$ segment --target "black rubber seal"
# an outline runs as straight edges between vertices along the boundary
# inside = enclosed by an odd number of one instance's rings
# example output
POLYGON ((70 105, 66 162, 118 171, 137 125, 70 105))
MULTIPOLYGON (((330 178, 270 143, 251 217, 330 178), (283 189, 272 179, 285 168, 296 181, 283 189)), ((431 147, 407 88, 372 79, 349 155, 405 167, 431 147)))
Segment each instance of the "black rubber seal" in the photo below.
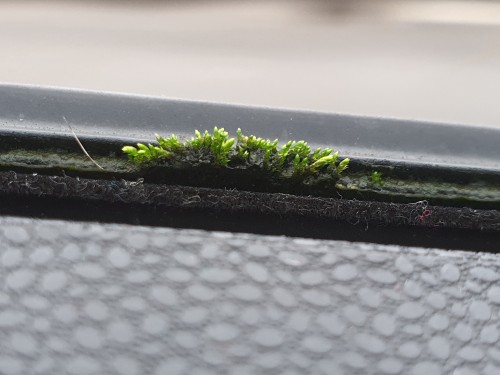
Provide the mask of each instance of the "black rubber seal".
POLYGON ((108 180, 0 172, 0 214, 37 217, 124 223, 155 226, 164 226, 232 231, 368 242, 449 249, 495 252, 500 251, 500 211, 438 206, 432 206, 423 201, 411 204, 363 201, 273 193, 257 192, 172 185, 147 184, 140 181, 108 180))

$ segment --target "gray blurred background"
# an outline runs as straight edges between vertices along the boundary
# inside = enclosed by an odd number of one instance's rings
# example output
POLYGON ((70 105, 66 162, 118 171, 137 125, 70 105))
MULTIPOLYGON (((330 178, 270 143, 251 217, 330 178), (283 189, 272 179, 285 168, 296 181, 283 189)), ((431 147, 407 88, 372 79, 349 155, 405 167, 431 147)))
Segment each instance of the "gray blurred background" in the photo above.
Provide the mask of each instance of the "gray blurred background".
POLYGON ((198 100, 282 107, 482 125, 500 126, 500 1, 412 1, 408 0, 330 1, 116 1, 0 1, 0 81, 114 91, 198 100))

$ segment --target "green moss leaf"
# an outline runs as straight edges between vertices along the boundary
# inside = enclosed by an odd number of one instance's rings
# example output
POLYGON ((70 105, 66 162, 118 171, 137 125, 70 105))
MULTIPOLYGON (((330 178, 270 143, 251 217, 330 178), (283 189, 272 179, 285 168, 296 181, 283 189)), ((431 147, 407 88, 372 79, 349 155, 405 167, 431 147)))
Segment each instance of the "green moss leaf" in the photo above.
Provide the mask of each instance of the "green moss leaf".
POLYGON ((280 148, 277 139, 273 141, 252 135, 246 136, 239 128, 236 133, 236 138, 230 138, 229 133, 223 128, 215 127, 212 133, 195 130, 195 136, 183 143, 174 135, 166 138, 156 134, 157 145, 140 143, 135 146, 126 146, 121 149, 133 161, 142 162, 146 161, 153 162, 160 159, 176 158, 180 160, 188 160, 192 163, 202 164, 211 163, 216 166, 223 167, 238 165, 243 168, 255 165, 276 176, 291 177, 303 179, 323 173, 330 178, 336 178, 348 168, 349 159, 344 159, 337 166, 338 152, 334 152, 329 148, 323 149, 319 148, 312 152, 310 146, 304 141, 289 141, 280 148))

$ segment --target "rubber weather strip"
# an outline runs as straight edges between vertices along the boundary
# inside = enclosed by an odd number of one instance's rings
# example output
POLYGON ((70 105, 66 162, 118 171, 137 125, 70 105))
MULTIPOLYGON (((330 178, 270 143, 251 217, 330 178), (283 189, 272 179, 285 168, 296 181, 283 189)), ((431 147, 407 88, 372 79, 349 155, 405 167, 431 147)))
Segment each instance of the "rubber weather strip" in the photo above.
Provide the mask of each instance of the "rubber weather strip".
MULTIPOLYGON (((7 215, 56 218, 247 232, 431 247, 498 252, 500 241, 500 131, 496 129, 367 118, 341 115, 179 101, 146 97, 20 86, 0 86, 0 142, 2 150, 0 154, 0 214, 7 215), (154 133, 167 137, 174 134, 188 142, 196 130, 208 130, 211 138, 214 126, 225 129, 231 138, 240 127, 244 133, 271 140, 278 137, 281 145, 290 140, 305 140, 311 149, 332 147, 340 153, 338 160, 350 157, 349 167, 332 184, 290 183, 290 179, 277 178, 270 183, 269 176, 255 164, 231 168, 213 164, 210 159, 173 164, 170 159, 142 164, 129 159, 122 151, 123 146, 155 142, 154 133)), ((231 143, 235 148, 242 141, 238 139, 231 143)))

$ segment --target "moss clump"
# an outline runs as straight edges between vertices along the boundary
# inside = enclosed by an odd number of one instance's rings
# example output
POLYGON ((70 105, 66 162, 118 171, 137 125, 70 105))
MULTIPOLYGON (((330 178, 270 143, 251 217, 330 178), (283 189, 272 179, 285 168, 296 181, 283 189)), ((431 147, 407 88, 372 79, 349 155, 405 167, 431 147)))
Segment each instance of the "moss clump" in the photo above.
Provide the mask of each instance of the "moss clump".
POLYGON ((242 169, 249 168, 256 169, 279 178, 290 178, 304 181, 309 178, 326 178, 336 181, 348 166, 349 162, 347 158, 338 163, 338 153, 328 148, 312 151, 309 145, 303 141, 290 141, 281 147, 278 146, 278 140, 273 141, 251 135, 246 137, 239 128, 236 138, 231 138, 226 130, 215 127, 213 133, 195 131, 195 136, 183 143, 174 135, 167 138, 156 135, 157 144, 137 144, 137 147, 131 146, 123 146, 123 152, 128 155, 129 159, 139 163, 177 166, 199 166, 204 164, 229 169, 242 169))
POLYGON ((373 171, 371 175, 370 176, 370 182, 374 185, 378 185, 383 186, 384 184, 384 182, 382 178, 382 173, 378 171, 373 171))

